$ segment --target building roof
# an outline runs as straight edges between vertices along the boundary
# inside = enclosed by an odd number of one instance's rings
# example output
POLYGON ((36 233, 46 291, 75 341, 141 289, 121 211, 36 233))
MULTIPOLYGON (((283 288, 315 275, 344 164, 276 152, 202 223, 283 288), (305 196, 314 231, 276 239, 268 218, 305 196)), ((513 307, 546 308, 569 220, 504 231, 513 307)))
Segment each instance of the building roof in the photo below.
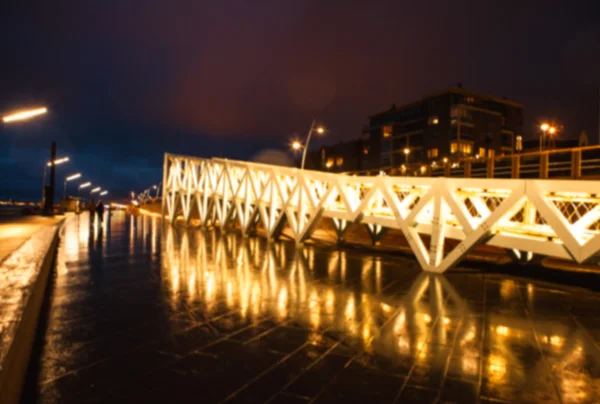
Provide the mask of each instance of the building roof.
POLYGON ((450 87, 446 89, 426 95, 419 100, 397 107, 393 104, 391 109, 369 116, 369 119, 372 119, 382 117, 390 113, 412 107, 422 103, 432 98, 445 94, 458 94, 475 97, 484 100, 504 104, 518 108, 524 108, 523 104, 511 100, 469 90, 467 90, 461 87, 450 87))

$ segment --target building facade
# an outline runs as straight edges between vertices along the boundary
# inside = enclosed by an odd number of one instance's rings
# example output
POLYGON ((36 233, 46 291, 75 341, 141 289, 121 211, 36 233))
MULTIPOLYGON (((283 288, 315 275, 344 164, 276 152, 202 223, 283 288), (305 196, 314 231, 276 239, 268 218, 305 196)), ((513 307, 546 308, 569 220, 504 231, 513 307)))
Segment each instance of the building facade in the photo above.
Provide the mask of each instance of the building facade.
POLYGON ((352 141, 342 142, 333 145, 320 147, 320 149, 308 152, 305 164, 305 169, 335 172, 360 171, 365 169, 365 159, 368 153, 367 142, 363 139, 357 139, 352 141))
POLYGON ((516 137, 523 135, 523 105, 513 101, 470 91, 458 86, 427 96, 420 100, 400 107, 393 105, 389 110, 369 116, 369 124, 362 130, 364 139, 361 170, 395 170, 406 165, 417 163, 435 164, 445 160, 458 160, 465 157, 479 157, 489 158, 514 153, 516 137))

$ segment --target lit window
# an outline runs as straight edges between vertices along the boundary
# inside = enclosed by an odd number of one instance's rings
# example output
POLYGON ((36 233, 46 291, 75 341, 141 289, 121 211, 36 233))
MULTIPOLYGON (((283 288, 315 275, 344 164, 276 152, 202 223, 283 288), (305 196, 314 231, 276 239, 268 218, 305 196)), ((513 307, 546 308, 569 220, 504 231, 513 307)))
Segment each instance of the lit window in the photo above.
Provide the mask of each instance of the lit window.
POLYGON ((470 104, 474 103, 475 99, 472 97, 466 97, 466 102, 470 104))
POLYGON ((480 157, 485 157, 486 153, 486 149, 482 147, 479 148, 479 153, 478 153, 480 157))
POLYGON ((456 142, 452 142, 450 146, 450 150, 451 154, 453 154, 457 152, 458 150, 458 144, 456 142))
POLYGON ((462 146, 462 148, 463 154, 470 155, 472 152, 472 145, 469 143, 464 143, 462 146))
POLYGON ((333 158, 329 158, 327 161, 326 166, 329 168, 333 166, 334 162, 333 158))
POLYGON ((489 149, 488 152, 488 158, 494 158, 495 154, 495 151, 493 149, 489 149))
POLYGON ((428 122, 429 125, 435 125, 439 124, 439 120, 438 116, 430 116, 428 122))
POLYGON ((383 127, 383 136, 384 138, 388 138, 391 137, 392 133, 392 129, 391 125, 388 125, 383 127))
POLYGON ((336 162, 336 166, 338 166, 338 167, 343 165, 343 157, 337 157, 336 162))
POLYGON ((438 156, 438 148, 428 149, 427 154, 428 158, 437 158, 438 156))

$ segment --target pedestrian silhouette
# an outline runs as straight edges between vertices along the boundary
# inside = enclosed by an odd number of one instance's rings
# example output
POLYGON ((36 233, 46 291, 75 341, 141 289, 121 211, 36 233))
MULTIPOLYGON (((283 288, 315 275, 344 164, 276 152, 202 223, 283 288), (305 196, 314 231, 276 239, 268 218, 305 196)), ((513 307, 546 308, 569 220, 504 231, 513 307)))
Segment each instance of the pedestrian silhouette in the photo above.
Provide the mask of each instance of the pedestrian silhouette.
POLYGON ((98 216, 98 219, 99 223, 102 223, 103 218, 104 210, 105 209, 102 201, 99 201, 97 205, 96 206, 96 212, 98 216))

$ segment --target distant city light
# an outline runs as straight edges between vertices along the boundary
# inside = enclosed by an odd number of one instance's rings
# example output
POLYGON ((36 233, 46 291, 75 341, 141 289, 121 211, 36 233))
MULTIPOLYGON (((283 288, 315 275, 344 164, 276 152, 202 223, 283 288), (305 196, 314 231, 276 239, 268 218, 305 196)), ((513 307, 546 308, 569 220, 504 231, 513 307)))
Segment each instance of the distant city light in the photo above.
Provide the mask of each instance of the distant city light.
POLYGON ((18 111, 14 113, 7 115, 3 117, 3 122, 6 123, 17 121, 25 120, 33 117, 47 113, 47 108, 42 107, 38 108, 29 110, 18 111))

